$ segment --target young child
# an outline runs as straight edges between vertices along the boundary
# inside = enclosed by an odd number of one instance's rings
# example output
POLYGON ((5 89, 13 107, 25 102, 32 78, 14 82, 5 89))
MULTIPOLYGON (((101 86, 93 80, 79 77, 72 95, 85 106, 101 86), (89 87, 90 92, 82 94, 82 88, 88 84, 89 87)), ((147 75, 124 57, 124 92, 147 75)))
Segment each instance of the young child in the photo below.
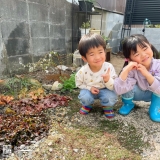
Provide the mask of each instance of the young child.
POLYGON ((144 101, 148 102, 151 101, 151 104, 149 110, 149 115, 151 119, 152 120, 156 122, 160 122, 160 60, 158 59, 154 59, 153 56, 154 54, 158 54, 158 52, 153 45, 151 45, 148 41, 143 35, 139 34, 134 34, 136 35, 131 35, 130 37, 125 39, 123 43, 123 53, 126 59, 125 66, 120 74, 118 78, 115 79, 114 85, 114 89, 118 95, 122 95, 122 99, 123 105, 118 112, 123 115, 128 115, 134 107, 134 102, 133 104, 132 100, 137 101, 144 101))
POLYGON ((112 64, 105 62, 106 58, 106 52, 105 54, 106 44, 101 35, 95 34, 87 34, 82 37, 79 43, 79 51, 82 57, 82 58, 87 64, 82 67, 76 74, 75 81, 76 82, 76 86, 81 89, 78 97, 82 106, 81 110, 80 108, 80 113, 85 115, 88 114, 92 107, 91 105, 92 105, 95 99, 100 99, 101 104, 104 111, 104 113, 107 118, 111 118, 114 117, 113 106, 117 101, 117 96, 115 92, 113 90, 113 85, 115 77, 117 77, 115 70, 112 64))

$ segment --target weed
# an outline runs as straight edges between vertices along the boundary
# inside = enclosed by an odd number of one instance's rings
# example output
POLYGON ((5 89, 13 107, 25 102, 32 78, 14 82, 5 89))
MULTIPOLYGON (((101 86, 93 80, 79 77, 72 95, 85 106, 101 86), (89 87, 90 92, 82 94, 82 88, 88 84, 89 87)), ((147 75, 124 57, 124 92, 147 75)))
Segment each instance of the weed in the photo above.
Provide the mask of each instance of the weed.
POLYGON ((124 124, 119 122, 116 120, 111 121, 107 120, 103 121, 100 121, 100 129, 103 130, 104 130, 110 133, 115 133, 116 131, 118 139, 121 145, 129 150, 133 152, 140 153, 142 152, 142 148, 147 146, 148 144, 143 142, 142 139, 142 138, 141 134, 137 133, 137 131, 135 127, 131 125, 129 125, 125 126, 124 124))
POLYGON ((11 78, 7 81, 6 85, 7 89, 7 90, 5 94, 6 95, 10 95, 14 96, 14 97, 18 95, 19 91, 23 88, 30 88, 28 87, 32 85, 31 84, 28 79, 24 78, 20 79, 22 78, 18 78, 15 77, 11 78))
POLYGON ((62 82, 63 88, 62 87, 62 92, 67 91, 68 91, 72 92, 74 88, 75 89, 76 88, 75 79, 75 74, 77 73, 74 73, 70 75, 69 79, 68 79, 64 77, 62 78, 63 77, 60 78, 62 82))
MULTIPOLYGON (((35 159, 45 159, 44 154, 46 153, 48 159, 56 159, 56 157, 59 157, 59 159, 62 159, 62 156, 69 160, 76 160, 74 159, 81 160, 101 160, 99 159, 112 160, 125 159, 140 160, 140 156, 136 154, 134 154, 124 148, 120 146, 116 139, 117 138, 113 138, 111 143, 109 136, 108 138, 102 131, 98 130, 95 128, 87 127, 83 126, 83 127, 78 126, 73 128, 74 127, 70 127, 66 129, 63 125, 58 123, 55 121, 53 121, 53 126, 57 132, 58 133, 57 138, 57 139, 54 143, 54 144, 53 148, 54 152, 47 152, 48 150, 49 149, 45 145, 41 145, 41 150, 42 150, 40 154, 38 154, 34 152, 33 155, 35 159)), ((48 139, 44 143, 48 144, 48 139)), ((53 138, 55 136, 52 136, 52 140, 53 138)))
MULTIPOLYGON (((139 154, 142 152, 142 148, 147 147, 148 145, 148 143, 143 142, 141 134, 137 132, 136 128, 132 125, 124 125, 124 123, 117 120, 110 120, 106 119, 104 120, 100 120, 98 121, 99 125, 92 130, 94 130, 93 132, 98 135, 104 133, 106 134, 106 137, 116 138, 122 147, 123 147, 130 151, 136 153, 134 154, 139 154)), ((71 111, 67 113, 70 116, 74 115, 75 113, 79 111, 80 107, 81 104, 79 102, 76 96, 78 95, 74 94, 72 96, 74 100, 74 102, 70 101, 71 111)), ((93 105, 92 113, 103 112, 98 101, 93 105), (95 104, 99 107, 94 107, 95 104)), ((85 130, 91 129, 88 125, 86 126, 82 126, 81 123, 76 123, 76 126, 74 127, 79 128, 82 132, 85 130)), ((111 152, 111 148, 109 149, 106 148, 106 155, 110 154, 111 152)), ((112 143, 113 140, 111 139, 107 141, 108 145, 114 145, 112 143)), ((117 103, 116 110, 121 107, 121 103, 117 103)), ((117 158, 122 156, 122 153, 119 153, 119 155, 118 157, 118 152, 114 154, 117 154, 117 158)), ((123 156, 127 159, 129 157, 130 159, 130 156, 124 154, 123 156)), ((114 151, 114 152, 118 149, 114 147, 116 146, 112 146, 114 151)), ((89 139, 91 135, 89 137, 86 135, 89 139)), ((120 102, 121 102, 120 98, 119 101, 120 102)), ((84 132, 89 132, 87 131, 86 131, 84 132)), ((112 157, 112 155, 109 156, 112 157)))
POLYGON ((6 82, 5 86, 6 88, 6 93, 5 91, 4 95, 11 95, 15 97, 15 98, 19 98, 17 97, 20 93, 25 91, 26 92, 30 90, 30 89, 34 89, 41 88, 41 84, 36 80, 23 77, 24 78, 20 78, 15 77, 8 79, 6 82))
POLYGON ((103 130, 104 130, 104 129, 108 131, 106 132, 111 132, 112 133, 118 131, 119 128, 122 127, 122 124, 116 120, 111 120, 113 121, 107 120, 104 120, 100 121, 100 129, 103 130))
MULTIPOLYGON (((61 54, 54 51, 50 51, 52 52, 47 53, 44 57, 40 58, 38 62, 34 63, 29 63, 25 65, 21 63, 21 65, 25 68, 27 68, 29 72, 40 71, 38 70, 43 70, 47 72, 49 68, 53 68, 52 67, 54 68, 59 65, 62 65, 66 63, 66 61, 69 61, 72 57, 73 56, 72 53, 66 54, 68 55, 64 54, 61 54)), ((58 69, 60 68, 57 68, 60 75, 61 75, 62 69, 63 68, 58 69)))

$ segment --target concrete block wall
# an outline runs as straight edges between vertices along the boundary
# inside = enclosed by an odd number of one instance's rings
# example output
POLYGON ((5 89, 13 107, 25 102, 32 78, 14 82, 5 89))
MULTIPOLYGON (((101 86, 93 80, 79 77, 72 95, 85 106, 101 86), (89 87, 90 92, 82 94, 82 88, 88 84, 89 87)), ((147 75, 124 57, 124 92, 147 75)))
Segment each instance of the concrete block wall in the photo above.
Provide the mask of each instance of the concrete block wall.
POLYGON ((17 69, 21 60, 24 64, 37 61, 39 58, 50 51, 56 51, 60 53, 71 53, 71 43, 72 23, 71 18, 72 14, 72 4, 64 0, 4 0, 0 0, 1 7, 0 8, 0 18, 1 16, 0 23, 0 78, 11 73, 12 71, 17 69))

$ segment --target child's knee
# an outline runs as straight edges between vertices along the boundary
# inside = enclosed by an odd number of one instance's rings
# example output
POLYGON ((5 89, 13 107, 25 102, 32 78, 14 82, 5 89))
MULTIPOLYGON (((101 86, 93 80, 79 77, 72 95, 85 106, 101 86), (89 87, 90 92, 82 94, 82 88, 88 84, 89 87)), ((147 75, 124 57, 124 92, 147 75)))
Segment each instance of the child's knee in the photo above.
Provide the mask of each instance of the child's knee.
POLYGON ((102 105, 106 104, 108 106, 113 106, 118 100, 118 96, 115 94, 113 94, 109 96, 105 95, 107 96, 103 97, 103 99, 101 99, 101 101, 102 105))
POLYGON ((85 105, 83 106, 88 106, 92 104, 93 104, 94 101, 90 99, 85 98, 81 98, 83 99, 80 99, 81 104, 85 105))
POLYGON ((118 101, 118 97, 111 97, 113 98, 109 98, 109 100, 110 106, 116 105, 114 104, 118 101))
POLYGON ((79 95, 78 97, 80 101, 82 104, 87 106, 91 104, 93 104, 94 100, 94 99, 91 94, 89 90, 82 90, 79 95))

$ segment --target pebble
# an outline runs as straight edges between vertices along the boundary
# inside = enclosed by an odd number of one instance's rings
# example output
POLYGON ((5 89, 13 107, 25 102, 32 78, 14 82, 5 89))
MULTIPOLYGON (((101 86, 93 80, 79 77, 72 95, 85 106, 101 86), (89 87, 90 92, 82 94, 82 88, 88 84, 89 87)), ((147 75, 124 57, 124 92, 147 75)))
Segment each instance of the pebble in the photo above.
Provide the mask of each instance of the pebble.
POLYGON ((51 146, 52 144, 52 142, 50 142, 49 141, 48 146, 51 146))
MULTIPOLYGON (((160 123, 156 123, 150 120, 148 113, 148 109, 150 104, 151 103, 141 102, 138 104, 136 103, 139 107, 133 110, 130 114, 126 116, 122 116, 116 113, 114 120, 118 120, 119 122, 123 122, 127 127, 129 124, 134 125, 134 126, 137 130, 137 131, 141 133, 143 141, 147 142, 148 140, 149 144, 150 142, 151 148, 143 149, 143 153, 141 154, 142 158, 142 160, 160 160, 160 123)), ((36 141, 31 141, 31 145, 29 146, 25 145, 21 145, 14 154, 13 152, 8 160, 14 160, 15 156, 16 157, 20 158, 17 160, 23 160, 21 159, 25 157, 27 158, 31 158, 27 160, 31 160, 33 159, 32 154, 35 153, 39 154, 42 153, 41 145, 46 143, 46 149, 48 148, 43 158, 47 158, 47 153, 50 152, 50 153, 54 151, 52 147, 51 147, 54 142, 58 141, 63 142, 64 136, 63 138, 63 134, 59 134, 59 133, 54 127, 54 123, 53 125, 53 129, 50 130, 47 140, 44 138, 40 140, 36 141)), ((86 116, 83 116, 78 113, 77 113, 72 117, 72 121, 69 120, 69 118, 65 118, 68 109, 65 107, 61 108, 56 108, 57 112, 53 117, 57 120, 63 122, 61 123, 65 124, 64 129, 65 130, 71 126, 73 122, 80 123, 83 125, 89 125, 95 127, 99 125, 97 119, 101 120, 105 120, 105 116, 101 116, 100 113, 95 114, 91 113, 86 116)), ((80 154, 84 154, 85 151, 81 149, 75 148, 72 150, 76 153, 80 154)), ((65 152, 69 153, 70 151, 65 147, 62 149, 64 153, 65 152)), ((59 156, 55 154, 55 159, 57 159, 56 157, 60 158, 61 159, 65 159, 64 155, 60 157, 59 156)))
POLYGON ((78 151, 78 149, 73 149, 73 151, 77 153, 78 151))
POLYGON ((49 152, 52 152, 54 150, 51 148, 49 148, 49 152))

